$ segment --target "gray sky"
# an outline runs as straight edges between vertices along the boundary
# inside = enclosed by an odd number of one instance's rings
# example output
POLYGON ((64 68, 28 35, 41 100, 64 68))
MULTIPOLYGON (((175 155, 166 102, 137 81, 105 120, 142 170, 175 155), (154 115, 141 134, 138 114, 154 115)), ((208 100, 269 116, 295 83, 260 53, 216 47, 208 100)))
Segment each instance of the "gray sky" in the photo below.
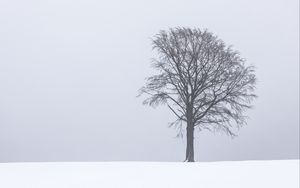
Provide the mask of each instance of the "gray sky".
POLYGON ((189 0, 155 0, 147 1, 129 0, 125 1, 59 0, 44 1, 36 0, 0 0, 0 162, 17 161, 97 161, 120 160, 175 161, 183 161, 185 153, 185 140, 176 138, 176 130, 168 127, 168 122, 172 122, 175 118, 167 108, 163 106, 155 109, 142 105, 142 98, 136 98, 138 89, 144 84, 144 78, 154 73, 150 66, 150 60, 155 54, 151 49, 150 38, 160 30, 180 26, 207 28, 224 40, 227 44, 231 44, 252 64, 256 66, 258 80, 257 93, 259 97, 254 104, 254 109, 249 111, 250 119, 247 126, 240 129, 238 137, 232 139, 222 134, 214 134, 204 131, 196 134, 196 159, 202 161, 264 159, 286 159, 299 158, 299 0, 218 0, 193 1, 189 0))

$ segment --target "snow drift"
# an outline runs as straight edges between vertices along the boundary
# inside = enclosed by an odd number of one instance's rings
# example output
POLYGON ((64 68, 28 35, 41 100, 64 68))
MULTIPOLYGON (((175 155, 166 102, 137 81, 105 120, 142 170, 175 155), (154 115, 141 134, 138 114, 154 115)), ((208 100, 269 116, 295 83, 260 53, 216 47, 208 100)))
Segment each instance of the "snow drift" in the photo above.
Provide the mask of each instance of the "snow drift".
POLYGON ((187 163, 159 162, 61 162, 39 163, 0 163, 0 187, 3 188, 202 188, 215 188, 219 187, 242 188, 282 188, 286 187, 291 188, 299 188, 299 160, 283 160, 281 161, 249 161, 227 162, 209 162, 187 163))

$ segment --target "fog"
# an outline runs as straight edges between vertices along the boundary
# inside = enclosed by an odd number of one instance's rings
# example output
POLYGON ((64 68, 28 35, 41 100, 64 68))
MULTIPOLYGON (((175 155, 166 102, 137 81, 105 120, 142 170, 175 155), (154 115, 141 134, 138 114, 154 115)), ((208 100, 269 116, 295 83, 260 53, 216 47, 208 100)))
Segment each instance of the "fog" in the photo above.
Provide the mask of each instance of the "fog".
POLYGON ((139 88, 145 84, 144 78, 155 73, 150 66, 150 59, 156 56, 151 47, 151 38, 162 29, 181 26, 196 28, 206 28, 217 35, 229 45, 241 52, 241 56, 247 59, 247 63, 255 66, 258 80, 256 92, 258 98, 254 103, 254 108, 248 111, 248 125, 239 130, 238 137, 233 139, 221 133, 214 134, 207 131, 196 132, 195 160, 202 161, 266 159, 291 159, 299 158, 299 0, 293 0, 227 0, 206 0, 200 1, 184 0, 146 1, 130 0, 124 1, 60 0, 42 1, 0 0, 0 162, 27 161, 113 161, 117 160, 160 161, 183 161, 185 153, 185 138, 176 138, 177 130, 168 127, 168 123, 176 119, 166 106, 154 108, 142 105, 143 98, 137 98, 139 88))

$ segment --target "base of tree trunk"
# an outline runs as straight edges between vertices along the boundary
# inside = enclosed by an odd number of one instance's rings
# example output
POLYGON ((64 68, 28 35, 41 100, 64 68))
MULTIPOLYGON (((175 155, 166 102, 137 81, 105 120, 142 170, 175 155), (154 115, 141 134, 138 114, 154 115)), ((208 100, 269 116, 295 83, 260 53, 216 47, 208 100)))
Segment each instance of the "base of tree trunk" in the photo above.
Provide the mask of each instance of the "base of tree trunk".
POLYGON ((195 160, 188 160, 185 162, 195 162, 195 160))
POLYGON ((187 160, 189 159, 186 159, 182 162, 195 162, 195 160, 193 159, 187 160))

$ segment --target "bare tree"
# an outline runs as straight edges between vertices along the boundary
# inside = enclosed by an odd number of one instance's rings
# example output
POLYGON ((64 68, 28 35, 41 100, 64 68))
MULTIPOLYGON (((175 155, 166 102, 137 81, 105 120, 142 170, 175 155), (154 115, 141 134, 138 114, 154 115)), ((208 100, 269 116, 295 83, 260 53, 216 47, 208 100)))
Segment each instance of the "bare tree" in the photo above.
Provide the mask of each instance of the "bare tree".
POLYGON ((254 93, 256 78, 254 72, 254 67, 245 65, 245 60, 241 58, 239 52, 234 50, 230 47, 226 47, 223 41, 216 36, 206 30, 183 28, 176 28, 166 31, 162 31, 153 38, 153 49, 157 50, 158 54, 158 58, 153 60, 153 67, 158 70, 158 74, 147 78, 147 82, 145 86, 140 89, 140 95, 147 94, 148 98, 144 100, 144 104, 155 106, 159 104, 166 104, 176 117, 176 121, 171 125, 179 125, 186 124, 186 137, 187 141, 185 161, 194 162, 194 130, 197 126, 199 130, 206 129, 213 131, 225 131, 229 136, 234 136, 233 126, 240 127, 246 123, 246 116, 242 115, 246 109, 251 108, 251 102, 256 96, 254 93))

